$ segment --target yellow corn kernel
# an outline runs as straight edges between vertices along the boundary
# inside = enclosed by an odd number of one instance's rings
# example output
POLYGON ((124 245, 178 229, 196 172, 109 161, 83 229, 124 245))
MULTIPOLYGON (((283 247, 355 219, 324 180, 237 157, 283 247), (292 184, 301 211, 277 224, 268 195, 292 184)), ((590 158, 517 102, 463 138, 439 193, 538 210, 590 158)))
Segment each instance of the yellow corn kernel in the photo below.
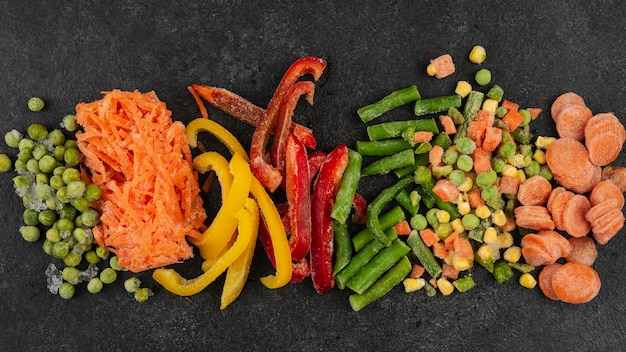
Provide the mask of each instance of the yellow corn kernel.
POLYGON ((482 109, 489 112, 493 114, 496 114, 496 111, 498 107, 499 103, 497 100, 491 99, 485 99, 482 106, 482 109))
POLYGON ((465 81, 458 81, 455 89, 455 93, 463 98, 464 98, 471 92, 472 88, 471 84, 469 82, 465 81))
POLYGON ((469 214, 471 210, 470 204, 468 201, 464 201, 457 204, 457 210, 459 211, 460 215, 465 215, 469 214))
POLYGON ((491 212, 488 206, 484 205, 481 205, 477 207, 475 211, 475 215, 482 219, 484 219, 488 218, 491 214, 491 212))
POLYGON ((445 296, 447 296, 453 293, 454 289, 455 289, 454 286, 448 279, 444 278, 439 278, 437 281, 437 287, 441 293, 445 296))
POLYGON ((484 261, 494 260, 493 259, 493 249, 487 244, 482 244, 478 249, 476 253, 479 258, 484 261))
POLYGON ((500 226, 503 231, 511 231, 515 230, 517 226, 515 222, 515 219, 512 217, 507 216, 507 218, 506 222, 504 226, 500 226))
POLYGON ((520 180, 520 184, 521 183, 525 182, 527 178, 525 173, 524 170, 520 169, 516 171, 518 172, 517 173, 516 177, 520 180))
POLYGON ((453 204, 458 204, 464 200, 463 195, 463 193, 459 193, 459 195, 454 199, 449 202, 453 204))
POLYGON ((462 192, 468 192, 473 186, 473 181, 471 177, 465 177, 465 178, 462 184, 458 186, 459 190, 462 192))
POLYGON ((469 269, 472 265, 471 261, 468 259, 455 256, 453 259, 452 264, 455 269, 459 271, 464 271, 469 269))
POLYGON ((507 162, 513 166, 517 168, 523 168, 525 165, 524 155, 520 153, 518 153, 514 155, 514 156, 507 159, 507 162))
POLYGON ((506 216, 503 210, 499 209, 494 211, 491 215, 491 219, 493 224, 500 227, 505 225, 506 223, 506 216))
POLYGON ((448 223, 450 220, 450 215, 447 211, 443 210, 439 210, 436 212, 436 216, 439 222, 442 223, 448 223))
MULTIPOLYGON (((461 218, 457 218, 450 223, 452 227, 453 231, 457 232, 458 233, 463 233, 465 230, 465 228, 462 222, 461 218)), ((469 203, 468 204, 469 206, 469 203)))
POLYGON ((521 256, 521 248, 517 246, 511 246, 505 250, 503 254, 503 258, 508 262, 512 263, 516 263, 520 260, 521 256))
POLYGON ((473 63, 477 64, 481 64, 486 58, 486 51, 484 47, 477 45, 471 49, 469 56, 469 60, 473 63))
POLYGON ((493 227, 488 227, 485 231, 484 235, 483 236, 483 242, 489 244, 496 243, 498 239, 498 234, 497 230, 493 227))
POLYGON ((497 243, 500 248, 507 248, 512 247, 514 243, 512 234, 509 232, 504 232, 497 236, 497 243))
POLYGON ((426 69, 428 75, 430 76, 434 76, 436 73, 436 69, 434 65, 430 64, 429 64, 426 69))
POLYGON ((447 255, 443 260, 444 263, 449 265, 453 265, 453 261, 455 257, 455 254, 453 250, 449 250, 451 251, 448 251, 447 255))
POLYGON ((507 176, 516 177, 517 175, 517 168, 510 164, 505 164, 502 169, 501 173, 503 176, 507 176))
POLYGON ((403 281, 404 288, 406 293, 409 293, 417 291, 421 289, 425 286, 425 282, 426 282, 424 278, 405 278, 403 281))
POLYGON ((534 152, 533 157, 533 159, 541 165, 545 164, 546 162, 546 156, 544 151, 539 149, 538 149, 534 152))
POLYGON ((556 139, 555 137, 552 137, 538 136, 535 143, 536 147, 546 150, 556 139))
POLYGON ((520 276, 519 281, 520 285, 523 287, 531 289, 535 287, 537 283, 536 279, 529 273, 524 273, 520 276))

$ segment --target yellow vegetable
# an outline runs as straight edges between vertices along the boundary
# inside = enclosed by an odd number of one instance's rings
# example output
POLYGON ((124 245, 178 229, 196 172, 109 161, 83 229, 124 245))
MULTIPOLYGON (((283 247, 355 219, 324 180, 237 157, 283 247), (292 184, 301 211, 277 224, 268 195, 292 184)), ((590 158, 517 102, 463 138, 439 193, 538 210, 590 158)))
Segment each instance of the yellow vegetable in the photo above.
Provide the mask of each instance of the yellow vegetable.
POLYGON ((445 296, 447 296, 453 293, 454 289, 455 289, 454 286, 450 281, 445 278, 439 278, 437 281, 437 287, 441 293, 445 296))
POLYGON ((204 131, 212 134, 225 145, 230 150, 231 154, 240 154, 246 161, 250 161, 246 151, 234 135, 225 128, 216 122, 208 119, 198 118, 189 123, 186 127, 185 132, 188 142, 191 147, 197 147, 197 134, 204 131))
POLYGON ((472 88, 471 84, 469 82, 465 81, 459 81, 455 89, 455 93, 463 98, 464 98, 471 92, 472 88))
POLYGON ((491 99, 485 99, 482 106, 482 109, 489 112, 493 114, 496 114, 496 111, 498 107, 499 103, 497 100, 491 99))
POLYGON ((434 76, 436 73, 436 69, 434 65, 430 64, 427 67, 427 74, 430 76, 434 76))
POLYGON ((425 279, 421 278, 405 278, 403 281, 403 285, 406 293, 409 293, 417 291, 424 287, 426 282, 425 279))
POLYGON ((537 283, 536 279, 529 273, 524 273, 520 276, 519 281, 520 285, 526 288, 527 288, 531 289, 535 287, 537 283))
POLYGON ((520 260, 521 256, 521 248, 517 246, 511 246, 505 250, 503 254, 503 258, 508 262, 512 263, 516 263, 520 260))
POLYGON ((475 215, 482 219, 486 219, 487 218, 491 215, 491 211, 488 206, 484 205, 479 205, 475 210, 475 215))
POLYGON ((486 57, 486 51, 484 47, 477 45, 475 46, 474 46, 470 52, 469 56, 469 60, 473 63, 478 64, 480 64, 485 61, 486 57))

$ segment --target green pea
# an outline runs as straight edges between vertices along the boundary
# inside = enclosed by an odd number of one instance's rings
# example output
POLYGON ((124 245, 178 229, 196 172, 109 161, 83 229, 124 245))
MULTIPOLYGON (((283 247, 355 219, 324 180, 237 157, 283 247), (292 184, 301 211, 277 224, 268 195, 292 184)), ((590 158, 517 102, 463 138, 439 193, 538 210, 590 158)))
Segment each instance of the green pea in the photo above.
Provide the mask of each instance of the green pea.
POLYGON ((68 282, 64 282, 60 285, 58 293, 61 298, 68 300, 72 298, 74 296, 75 290, 74 286, 70 283, 68 282))
POLYGON ((410 224, 411 228, 418 231, 424 229, 428 226, 428 222, 425 216, 421 214, 416 214, 410 218, 410 224))
POLYGON ((496 110, 496 115, 501 118, 505 116, 508 111, 508 109, 507 108, 503 106, 499 106, 496 110))
POLYGON ((473 167, 473 160, 471 156, 466 154, 463 154, 458 157, 456 165, 457 165, 458 169, 467 172, 471 171, 473 167))
POLYGON ((125 279, 124 286, 126 291, 130 293, 135 293, 140 287, 141 281, 139 278, 135 277, 131 277, 126 280, 125 279))
POLYGON ((83 212, 90 208, 90 202, 86 200, 87 199, 80 197, 82 198, 75 198, 71 200, 71 204, 80 212, 83 212))
POLYGON ((74 238, 78 241, 78 243, 84 244, 88 244, 92 242, 93 238, 91 234, 87 232, 84 228, 76 228, 73 230, 73 234, 74 238))
POLYGON ((92 293, 93 294, 99 293, 103 288, 103 283, 98 277, 94 277, 88 282, 87 287, 88 292, 92 293))
POLYGON ((63 146, 65 142, 65 136, 62 131, 58 129, 54 129, 54 130, 50 132, 48 136, 53 146, 63 146))
POLYGON ((17 155, 17 160, 25 162, 28 162, 32 157, 32 149, 30 148, 25 148, 21 150, 20 150, 17 155))
POLYGON ((48 154, 49 151, 47 146, 43 144, 38 144, 32 151, 32 157, 37 160, 40 160, 44 155, 48 154))
POLYGON ((64 144, 64 145, 66 149, 73 148, 78 148, 77 142, 76 141, 71 139, 67 139, 64 144))
POLYGON ((47 174, 43 173, 39 173, 35 175, 35 183, 38 184, 49 184, 49 178, 47 174))
POLYGON ((484 188, 485 188, 492 185, 496 181, 497 177, 497 173, 493 170, 488 170, 490 171, 479 173, 476 177, 476 183, 479 187, 484 188))
POLYGON ((86 187, 84 182, 82 180, 78 180, 76 181, 71 181, 71 182, 67 184, 67 194, 69 198, 79 198, 83 196, 86 187))
POLYGON ((35 148, 36 144, 35 143, 32 139, 28 138, 24 138, 19 141, 18 146, 19 151, 21 151, 27 149, 31 150, 31 151, 35 148))
POLYGON ((37 97, 33 97, 28 100, 27 105, 30 111, 36 112, 40 111, 44 108, 45 104, 43 100, 41 98, 37 97))
POLYGON ((82 260, 82 256, 71 251, 63 258, 64 264, 68 267, 75 267, 79 265, 82 260))
POLYGON ((79 170, 73 167, 68 167, 63 171, 62 176, 63 181, 67 186, 70 182, 74 181, 78 181, 81 180, 81 176, 79 170))
POLYGON ((64 267, 62 271, 62 278, 66 281, 74 284, 78 283, 80 275, 80 272, 77 268, 73 267, 64 267))
POLYGON ((498 157, 493 157, 491 161, 492 168, 495 172, 499 173, 503 170, 504 166, 506 163, 502 158, 498 157))
POLYGON ((516 149, 516 145, 510 142, 506 142, 504 143, 503 143, 498 152, 501 157, 506 158, 512 157, 515 153, 516 149))
POLYGON ((12 161, 8 155, 4 154, 0 154, 0 172, 7 172, 11 170, 12 165, 12 161))
POLYGON ((465 172, 461 170, 453 170, 449 175, 448 177, 449 181, 455 185, 456 186, 460 186, 465 180, 465 172))
POLYGON ((55 175, 53 175, 49 180, 49 184, 53 189, 57 190, 65 186, 65 184, 62 179, 61 176, 55 175))
POLYGON ((82 155, 78 149, 76 148, 67 148, 66 146, 66 149, 64 153, 64 160, 67 166, 73 167, 78 165, 81 161, 82 159, 82 155))
POLYGON ((436 215, 439 210, 438 208, 432 208, 427 211, 425 216, 427 220, 428 223, 432 226, 439 223, 439 221, 436 215))
POLYGON ((39 167, 42 172, 49 173, 53 172, 53 171, 57 166, 57 160, 51 155, 44 155, 39 161, 39 167))
POLYGON ((111 268, 107 268, 103 269, 99 276, 101 281, 105 284, 110 284, 114 282, 117 278, 117 271, 111 268))
POLYGON ((97 247, 95 251, 99 258, 103 259, 104 260, 108 259, 110 252, 107 247, 99 247, 101 246, 97 247))
POLYGON ((97 254, 95 250, 90 250, 85 253, 85 258, 87 262, 91 264, 95 264, 99 263, 101 259, 100 258, 97 254))
POLYGON ((23 213, 23 220, 25 225, 30 226, 35 226, 39 224, 38 216, 38 212, 36 210, 30 209, 26 209, 23 213))
POLYGON ((450 165, 454 165, 459 155, 459 154, 456 150, 452 149, 447 149, 444 153, 442 157, 442 160, 445 164, 450 165))
POLYGON ((59 201, 63 203, 67 203, 70 201, 68 197, 67 196, 67 189, 66 187, 62 187, 58 189, 56 193, 56 196, 59 201))
POLYGON ((46 253, 48 255, 52 255, 52 247, 54 243, 55 242, 49 241, 51 240, 45 239, 42 247, 45 254, 46 253))
POLYGON ((24 240, 28 242, 36 242, 40 237, 40 231, 38 227, 34 226, 24 226, 20 228, 20 232, 24 240))
POLYGON ((45 204, 48 209, 55 211, 59 209, 61 203, 53 196, 45 200, 45 204))
POLYGON ((482 86, 484 86, 490 83, 491 81, 491 72, 487 69, 480 69, 475 75, 475 79, 476 83, 482 86))
POLYGON ((39 199, 44 200, 50 199, 54 196, 55 192, 53 188, 47 184, 38 184, 36 188, 36 195, 39 199))
POLYGON ((45 226, 49 226, 53 225, 56 221, 57 220, 57 216, 55 212, 49 209, 47 209, 40 212, 39 213, 38 218, 40 223, 45 226))
POLYGON ((14 168, 17 173, 23 173, 27 172, 26 163, 25 161, 17 159, 14 164, 14 168))
POLYGON ((470 230, 475 228, 479 225, 480 221, 480 219, 475 214, 469 213, 471 214, 467 214, 462 217, 462 223, 467 230, 470 230))
POLYGON ((100 199, 102 192, 100 188, 96 185, 91 184, 86 187, 85 190, 84 194, 84 198, 91 202, 100 199))
POLYGON ((65 205, 59 212, 59 218, 62 219, 68 219, 73 221, 75 219, 78 212, 73 206, 69 205, 65 205))
POLYGON ((77 128, 77 124, 75 119, 75 115, 66 115, 62 120, 61 126, 70 132, 74 132, 77 128))
POLYGON ((446 177, 453 171, 453 166, 451 165, 438 165, 432 167, 432 174, 435 178, 439 178, 446 177))
POLYGON ((529 125, 529 124, 532 119, 531 115, 529 111, 525 109, 520 109, 517 111, 523 115, 523 119, 520 125, 522 126, 526 126, 529 125))
POLYGON ((69 232, 74 231, 74 221, 66 218, 61 218, 56 221, 56 225, 57 229, 61 232, 69 232))
POLYGON ((52 154, 55 159, 55 160, 60 161, 58 162, 64 161, 64 155, 66 148, 63 146, 55 146, 52 154))
POLYGON ((74 220, 74 223, 76 228, 81 228, 85 227, 85 226, 82 219, 82 214, 78 214, 74 220))
POLYGON ((81 214, 83 224, 88 227, 94 227, 99 224, 100 220, 100 215, 98 211, 92 208, 90 208, 86 210, 81 214))
POLYGON ((58 259, 62 259, 69 253, 70 247, 68 243, 63 241, 55 242, 52 248, 52 255, 58 259))
POLYGON ((34 159, 31 159, 26 162, 26 167, 27 171, 33 174, 36 174, 40 172, 39 164, 38 160, 34 159))
POLYGON ((153 293, 150 289, 146 288, 139 288, 134 294, 134 299, 138 302, 143 302, 148 301, 149 297, 153 295, 153 293))
POLYGON ((450 223, 438 223, 433 226, 434 229, 436 234, 440 239, 444 239, 448 237, 453 231, 452 227, 450 223))
POLYGON ((456 146, 459 153, 464 154, 472 154, 476 148, 476 143, 471 139, 467 137, 460 137, 456 142, 456 146))
POLYGON ((54 243, 59 242, 62 238, 59 230, 55 228, 49 228, 46 232, 46 239, 54 243))
POLYGON ((496 186, 492 185, 483 189, 481 192, 481 198, 486 201, 488 202, 492 202, 497 200, 500 196, 499 192, 496 186))
POLYGON ((532 160, 530 164, 524 168, 524 171, 526 175, 528 178, 538 175, 540 171, 541 166, 537 161, 533 160, 532 160))
POLYGON ((42 124, 38 123, 33 123, 27 128, 27 132, 30 138, 38 141, 43 139, 47 137, 48 135, 48 131, 46 127, 42 124))
POLYGON ((5 139, 5 143, 11 148, 17 148, 19 145, 19 143, 22 138, 22 134, 18 131, 14 129, 5 134, 4 139, 5 139))
POLYGON ((127 270, 123 268, 118 265, 119 259, 119 257, 118 256, 114 256, 110 258, 109 263, 110 267, 117 271, 125 271, 127 270))
POLYGON ((22 175, 18 175, 12 179, 13 181, 14 187, 17 189, 24 190, 31 186, 32 183, 26 176, 22 175))
POLYGON ((62 177, 62 176, 64 172, 67 168, 67 167, 62 165, 58 165, 53 171, 53 175, 56 176, 62 177))

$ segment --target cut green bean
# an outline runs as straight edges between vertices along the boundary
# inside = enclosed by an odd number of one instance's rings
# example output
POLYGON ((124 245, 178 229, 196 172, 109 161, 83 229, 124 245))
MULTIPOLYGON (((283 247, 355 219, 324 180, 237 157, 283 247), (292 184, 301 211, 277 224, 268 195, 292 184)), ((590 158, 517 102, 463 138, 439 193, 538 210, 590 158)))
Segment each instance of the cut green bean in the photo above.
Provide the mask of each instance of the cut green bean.
POLYGON ((460 125, 464 123, 465 119, 463 115, 457 108, 453 107, 452 107, 450 108, 449 108, 447 113, 452 119, 455 125, 460 125))
POLYGON ((352 257, 352 245, 348 227, 346 223, 340 223, 336 221, 333 221, 332 224, 334 235, 333 234, 334 242, 334 251, 335 259, 333 267, 333 275, 335 275, 347 265, 350 261, 352 257))
POLYGON ((432 141, 432 145, 436 145, 441 147, 445 150, 446 150, 452 145, 452 141, 448 134, 441 132, 434 137, 432 141))
POLYGON ((402 137, 403 132, 411 127, 416 131, 428 131, 434 133, 439 133, 439 129, 435 120, 431 118, 429 119, 420 119, 397 121, 388 122, 369 126, 367 128, 368 137, 371 141, 402 137))
POLYGON ((495 100, 499 102, 502 100, 504 93, 503 88, 498 85, 493 85, 486 94, 487 98, 495 100))
POLYGON ((412 216, 418 213, 421 197, 417 191, 409 192, 403 189, 396 195, 395 200, 412 216))
POLYGON ((379 219, 379 215, 382 210, 395 196, 401 189, 403 189, 410 184, 414 183, 413 176, 407 176, 400 180, 395 184, 383 190, 368 206, 366 217, 366 224, 372 233, 375 239, 379 240, 386 246, 391 245, 391 241, 388 240, 384 234, 379 219))
POLYGON ((460 292, 465 292, 469 290, 475 286, 475 282, 471 276, 466 276, 461 278, 460 278, 453 281, 453 284, 456 289, 460 292))
POLYGON ((406 256, 405 256, 399 261, 388 271, 369 288, 364 293, 350 295, 349 300, 351 307, 354 311, 358 311, 387 294, 391 289, 403 281, 403 280, 410 272, 412 267, 410 262, 406 256))
POLYGON ((411 145, 402 138, 396 138, 392 139, 369 141, 356 141, 356 151, 363 156, 386 156, 394 154, 407 149, 411 149, 411 145))
POLYGON ((361 173, 362 176, 367 176, 385 174, 397 169, 416 164, 415 163, 415 155, 412 149, 407 149, 389 156, 384 157, 374 161, 367 165, 362 168, 361 173))
MULTIPOLYGON (((401 221, 406 219, 406 215, 400 206, 395 206, 385 213, 381 215, 379 219, 380 225, 383 230, 384 231, 390 228, 394 225, 401 221)), ((365 228, 357 233, 352 239, 353 246, 357 252, 359 251, 373 239, 373 235, 369 228, 365 228)))
POLYGON ((468 236, 469 238, 474 240, 478 242, 483 242, 484 234, 487 228, 489 228, 492 224, 491 218, 487 217, 489 218, 482 219, 477 227, 474 228, 469 231, 468 236))
POLYGON ((484 97, 484 93, 477 91, 472 90, 469 94, 465 105, 463 111, 463 115, 467 122, 473 119, 482 106, 482 104, 484 97))
POLYGON ((416 86, 411 86, 406 88, 395 91, 375 103, 359 108, 357 112, 362 121, 365 123, 369 122, 387 112, 400 106, 419 99, 421 98, 416 86))
POLYGON ((397 239, 392 241, 391 245, 383 249, 377 254, 366 264, 360 270, 346 285, 350 289, 360 294, 361 294, 377 281, 381 276, 398 262, 401 258, 406 256, 411 250, 404 242, 397 239))
POLYGON ((417 230, 413 230, 407 239, 407 243, 422 265, 426 271, 432 278, 436 278, 441 275, 442 269, 429 248, 425 244, 421 238, 417 230))
POLYGON ((496 280, 500 283, 506 282, 507 281, 514 276, 514 273, 512 269, 507 263, 505 260, 499 260, 494 264, 493 271, 493 275, 496 280))
POLYGON ((414 111, 414 115, 419 116, 446 111, 450 108, 453 107, 457 108, 461 106, 462 98, 458 95, 450 95, 446 96, 442 96, 418 100, 415 104, 414 111))
MULTIPOLYGON (((346 285, 362 268, 366 264, 377 254, 386 247, 381 242, 372 239, 368 243, 358 250, 345 267, 336 274, 335 281, 338 288, 343 290, 346 286, 346 285)), ((397 238, 397 233, 393 227, 389 227, 384 233, 387 238, 391 241, 395 241, 397 238)))
POLYGON ((341 182, 336 194, 335 202, 331 211, 331 217, 341 223, 345 223, 349 217, 359 181, 361 177, 362 156, 357 152, 350 149, 348 151, 348 164, 343 174, 341 182))

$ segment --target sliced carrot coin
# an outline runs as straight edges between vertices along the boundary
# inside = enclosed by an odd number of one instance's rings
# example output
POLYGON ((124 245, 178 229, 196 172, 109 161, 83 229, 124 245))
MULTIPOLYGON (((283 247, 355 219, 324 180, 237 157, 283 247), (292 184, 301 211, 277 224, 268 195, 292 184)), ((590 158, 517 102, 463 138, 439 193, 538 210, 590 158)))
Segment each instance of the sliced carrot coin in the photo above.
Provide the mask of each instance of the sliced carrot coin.
POLYGON ((590 161, 588 152, 585 146, 578 140, 571 138, 558 138, 555 142, 551 143, 546 152, 546 159, 548 166, 552 172, 556 181, 563 186, 569 189, 581 187, 587 184, 593 175, 593 165, 590 161))
POLYGON ((621 192, 626 192, 626 168, 621 166, 616 167, 610 166, 605 166, 602 170, 602 180, 606 180, 611 182, 620 188, 621 192))
POLYGON ((576 194, 567 202, 561 216, 562 216, 562 220, 563 230, 573 237, 582 237, 587 235, 591 229, 591 224, 586 220, 585 216, 591 207, 591 204, 587 197, 579 194, 576 194))
POLYGON ((582 194, 589 192, 601 181, 602 175, 602 169, 600 166, 590 163, 589 167, 590 171, 589 172, 591 177, 587 183, 580 187, 573 187, 571 190, 577 193, 582 194))
POLYGON ((579 304, 588 302, 595 298, 599 292, 601 287, 601 281, 597 272, 590 266, 578 263, 568 262, 559 267, 554 273, 552 277, 552 286, 555 294, 559 297, 561 301, 574 304, 579 304))
POLYGON ((620 153, 624 142, 622 138, 618 134, 607 132, 595 135, 585 141, 585 145, 588 151, 589 159, 594 165, 604 166, 616 160, 620 153))
POLYGON ((560 187, 557 187, 552 190, 546 205, 548 210, 551 212, 552 212, 552 205, 556 196, 566 191, 567 190, 563 187, 559 186, 560 187))
POLYGON ((585 105, 584 99, 576 93, 572 92, 565 92, 556 98, 552 104, 551 109, 551 114, 552 118, 556 121, 558 114, 566 107, 570 105, 585 105))
POLYGON ((623 228, 624 224, 625 218, 621 210, 617 208, 614 208, 602 216, 597 219, 592 225, 592 230, 594 239, 600 244, 605 245, 610 240, 623 228))
POLYGON ((548 180, 545 177, 538 175, 528 178, 528 179, 520 184, 518 189, 517 196, 518 201, 523 205, 544 205, 548 200, 552 190, 552 186, 548 180))
POLYGON ((596 205, 607 199, 616 199, 618 202, 620 208, 622 208, 625 202, 624 195, 620 188, 613 183, 607 180, 599 182, 592 190, 589 196, 589 199, 592 206, 596 205))
POLYGON ((554 291, 552 284, 552 277, 554 274, 554 272, 563 264, 557 263, 545 265, 539 274, 538 279, 538 283, 541 290, 543 294, 547 297, 552 300, 558 301, 560 300, 554 291))
POLYGON ((574 262, 583 264, 591 266, 595 261, 598 255, 596 245, 593 239, 586 236, 577 238, 573 237, 568 239, 572 247, 571 254, 564 259, 569 262, 574 262))
POLYGON ((591 223, 593 227, 596 222, 597 224, 598 219, 610 211, 617 209, 621 211, 618 200, 611 198, 612 199, 607 199, 597 204, 592 206, 590 210, 586 213, 585 218, 591 223))
POLYGON ((622 141, 626 140, 626 131, 623 124, 620 121, 613 113, 600 113, 591 117, 587 122, 584 133, 585 135, 585 139, 589 139, 598 134, 605 133, 613 133, 618 135, 621 137, 622 141))
POLYGON ((515 221, 518 226, 529 229, 538 231, 543 230, 550 230, 554 229, 555 225, 551 216, 547 209, 542 206, 522 206, 516 207, 514 211, 515 221))
POLYGON ((537 233, 524 235, 521 240, 522 254, 526 262, 534 266, 537 266, 554 263, 561 257, 561 247, 553 246, 553 242, 549 235, 537 233))
POLYGON ((554 263, 549 253, 536 246, 526 246, 522 248, 522 255, 526 263, 534 266, 538 266, 545 265, 549 263, 554 263))
POLYGON ((551 215, 554 222, 555 226, 558 230, 564 231, 563 220, 563 212, 567 203, 570 199, 574 197, 574 193, 570 191, 566 191, 557 195, 554 200, 552 206, 552 211, 551 215))
POLYGON ((565 237, 559 233, 555 231, 551 230, 543 230, 536 234, 546 239, 549 244, 550 248, 555 248, 557 258, 555 259, 566 257, 570 255, 572 249, 571 245, 565 237))
POLYGON ((570 105, 562 109, 557 116, 556 125, 557 132, 560 137, 569 137, 580 141, 584 139, 585 135, 585 128, 587 121, 594 115, 589 108, 583 105, 570 105))

